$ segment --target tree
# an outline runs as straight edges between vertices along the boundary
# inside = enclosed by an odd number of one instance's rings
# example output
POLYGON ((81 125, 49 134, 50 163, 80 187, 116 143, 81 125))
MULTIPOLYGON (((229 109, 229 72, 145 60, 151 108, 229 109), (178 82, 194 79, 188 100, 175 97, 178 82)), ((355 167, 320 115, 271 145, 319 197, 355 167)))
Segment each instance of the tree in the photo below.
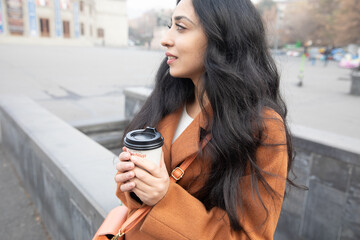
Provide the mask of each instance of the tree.
POLYGON ((255 5, 261 16, 263 21, 267 36, 268 42, 270 46, 273 46, 278 37, 276 22, 277 14, 277 8, 276 3, 271 0, 262 0, 257 4, 255 5))
POLYGON ((360 0, 305 0, 303 1, 299 1, 289 2, 285 10, 284 24, 280 30, 281 38, 286 42, 294 42, 297 40, 304 42, 311 39, 315 45, 321 45, 344 46, 351 43, 360 44, 360 0))
POLYGON ((336 37, 336 43, 343 45, 352 43, 356 44, 360 44, 360 0, 342 0, 340 4, 335 28, 337 32, 336 37))
POLYGON ((335 43, 336 32, 335 25, 338 12, 339 3, 342 1, 338 0, 308 0, 310 5, 310 14, 314 17, 315 29, 311 36, 313 40, 314 38, 316 44, 323 45, 334 45, 335 43))
POLYGON ((300 41, 303 43, 309 40, 313 39, 313 33, 319 28, 315 18, 314 17, 311 6, 308 3, 308 1, 298 1, 293 3, 289 3, 286 8, 284 13, 283 24, 280 30, 280 35, 284 42, 289 43, 294 43, 300 41))
POLYGON ((133 41, 138 45, 147 45, 150 47, 151 42, 153 38, 154 29, 159 26, 166 25, 166 20, 170 21, 172 10, 163 10, 157 11, 153 10, 149 10, 139 17, 135 19, 129 20, 129 38, 133 41))

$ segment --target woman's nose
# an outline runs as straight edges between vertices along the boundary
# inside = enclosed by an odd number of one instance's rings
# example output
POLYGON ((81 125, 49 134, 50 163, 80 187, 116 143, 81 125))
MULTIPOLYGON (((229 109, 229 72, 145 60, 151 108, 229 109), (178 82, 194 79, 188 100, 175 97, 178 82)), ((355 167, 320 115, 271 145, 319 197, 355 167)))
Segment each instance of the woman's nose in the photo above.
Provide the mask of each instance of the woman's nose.
POLYGON ((168 48, 169 47, 173 46, 174 45, 174 41, 171 39, 170 34, 170 30, 166 32, 166 33, 161 40, 161 45, 168 48))

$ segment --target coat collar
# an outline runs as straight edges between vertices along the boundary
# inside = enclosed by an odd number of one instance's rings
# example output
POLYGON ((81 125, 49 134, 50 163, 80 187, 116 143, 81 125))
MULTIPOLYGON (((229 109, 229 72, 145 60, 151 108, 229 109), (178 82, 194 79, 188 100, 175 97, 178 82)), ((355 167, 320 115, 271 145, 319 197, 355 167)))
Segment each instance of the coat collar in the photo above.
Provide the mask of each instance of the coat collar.
MULTIPOLYGON (((192 155, 199 151, 200 147, 200 130, 201 128, 205 129, 207 125, 207 120, 205 112, 200 112, 194 119, 191 123, 172 144, 172 141, 180 119, 182 111, 184 106, 182 105, 179 109, 163 118, 158 125, 158 129, 164 138, 164 143, 163 147, 165 163, 169 172, 173 170, 177 166, 187 158, 192 155)), ((209 115, 210 119, 212 118, 212 110, 210 104, 209 104, 204 108, 209 115)))

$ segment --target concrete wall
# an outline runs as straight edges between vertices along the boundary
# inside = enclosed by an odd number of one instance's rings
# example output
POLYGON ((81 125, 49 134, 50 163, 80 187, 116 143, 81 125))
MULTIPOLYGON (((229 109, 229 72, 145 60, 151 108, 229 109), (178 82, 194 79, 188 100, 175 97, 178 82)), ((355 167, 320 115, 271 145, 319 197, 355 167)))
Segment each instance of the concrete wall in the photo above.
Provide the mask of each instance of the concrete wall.
POLYGON ((360 143, 359 139, 354 139, 303 127, 297 126, 293 126, 294 143, 296 152, 297 153, 294 164, 294 171, 298 178, 295 182, 305 185, 309 187, 309 191, 303 191, 295 189, 291 190, 289 195, 284 202, 277 231, 277 239, 309 239, 314 240, 323 239, 330 240, 335 239, 350 240, 360 239, 360 143))
POLYGON ((112 164, 113 154, 89 138, 27 98, 19 96, 0 96, 1 143, 4 147, 6 156, 11 159, 27 191, 31 196, 49 232, 53 239, 82 239, 90 240, 110 209, 121 203, 115 196, 115 187, 114 176, 116 172, 112 164))

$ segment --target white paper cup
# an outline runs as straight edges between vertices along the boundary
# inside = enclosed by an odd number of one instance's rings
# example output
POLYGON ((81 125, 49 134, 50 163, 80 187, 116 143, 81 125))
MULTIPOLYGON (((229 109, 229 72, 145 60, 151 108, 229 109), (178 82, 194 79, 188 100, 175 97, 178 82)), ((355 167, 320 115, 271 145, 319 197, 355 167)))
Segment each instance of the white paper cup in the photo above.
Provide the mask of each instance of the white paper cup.
POLYGON ((128 152, 132 155, 135 155, 146 159, 147 160, 151 161, 157 165, 158 166, 160 166, 161 154, 161 147, 159 147, 159 148, 151 150, 136 150, 128 148, 127 147, 128 152))
POLYGON ((160 133, 154 128, 148 127, 145 129, 134 130, 128 133, 124 139, 124 144, 125 146, 131 154, 139 156, 144 158, 155 163, 156 165, 160 166, 161 154, 161 148, 163 144, 163 138, 160 133))

